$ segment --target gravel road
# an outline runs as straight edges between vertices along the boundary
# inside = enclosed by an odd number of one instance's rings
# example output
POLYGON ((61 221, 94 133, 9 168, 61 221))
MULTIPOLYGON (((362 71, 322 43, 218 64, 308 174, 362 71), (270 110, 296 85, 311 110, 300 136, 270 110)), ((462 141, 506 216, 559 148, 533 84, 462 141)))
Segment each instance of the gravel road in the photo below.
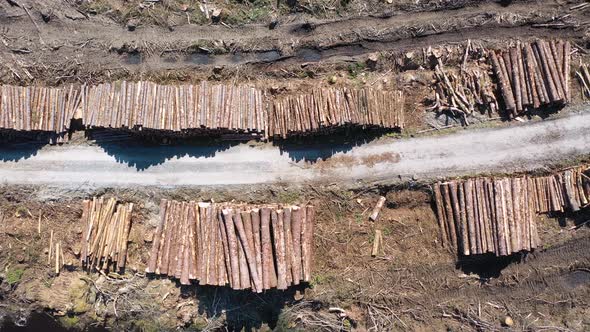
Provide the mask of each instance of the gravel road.
POLYGON ((320 182, 351 184, 358 182, 396 182, 413 177, 423 179, 479 173, 529 170, 538 168, 553 162, 590 153, 590 112, 571 112, 555 119, 497 128, 470 130, 452 134, 408 139, 383 139, 337 152, 339 147, 321 148, 313 147, 282 151, 271 145, 251 146, 244 144, 221 147, 172 147, 168 146, 148 147, 128 147, 86 144, 55 146, 45 146, 38 150, 0 146, 0 183, 13 184, 43 184, 70 187, 86 186, 98 187, 163 186, 231 185, 320 182), (326 154, 332 155, 326 161, 308 162, 303 160, 326 154))

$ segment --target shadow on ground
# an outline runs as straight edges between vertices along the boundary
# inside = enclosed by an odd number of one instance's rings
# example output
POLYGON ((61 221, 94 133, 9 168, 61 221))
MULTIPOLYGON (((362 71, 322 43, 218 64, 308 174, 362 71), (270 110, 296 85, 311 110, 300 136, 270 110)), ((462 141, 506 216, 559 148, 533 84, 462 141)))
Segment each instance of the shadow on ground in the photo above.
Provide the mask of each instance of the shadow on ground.
MULTIPOLYGON (((173 136, 155 132, 138 134, 131 131, 102 129, 104 130, 87 130, 87 138, 93 141, 109 155, 115 158, 117 162, 133 167, 140 171, 162 164, 168 160, 185 157, 198 158, 213 158, 217 153, 225 151, 240 144, 260 145, 260 143, 253 140, 253 136, 245 135, 213 135, 209 137, 173 136)), ((278 148, 281 154, 285 154, 294 162, 302 161, 312 163, 329 158, 338 153, 348 152, 355 147, 368 143, 384 135, 388 131, 378 130, 365 131, 361 129, 347 128, 343 128, 336 130, 331 130, 332 135, 316 135, 293 137, 286 139, 276 139, 272 141, 272 145, 278 148)))
POLYGON ((216 317, 223 315, 225 316, 224 323, 228 331, 250 331, 253 329, 257 330, 266 324, 270 328, 274 330, 279 322, 279 316, 284 307, 289 304, 295 302, 294 298, 297 291, 303 292, 307 285, 304 284, 291 287, 286 290, 280 290, 272 289, 259 294, 255 293, 250 290, 234 290, 228 287, 204 286, 183 286, 181 289, 183 296, 189 297, 193 296, 198 299, 199 314, 205 314, 210 321, 216 317))

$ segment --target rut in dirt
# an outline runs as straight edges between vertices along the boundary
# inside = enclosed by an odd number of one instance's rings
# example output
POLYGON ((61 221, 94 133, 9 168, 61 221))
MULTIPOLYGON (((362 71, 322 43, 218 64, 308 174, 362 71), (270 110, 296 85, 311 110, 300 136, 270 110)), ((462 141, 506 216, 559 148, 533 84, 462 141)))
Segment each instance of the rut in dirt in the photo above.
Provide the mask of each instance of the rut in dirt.
MULTIPOLYGON (((254 24, 231 28, 221 25, 202 26, 196 25, 181 25, 171 31, 162 27, 146 26, 130 32, 118 23, 93 17, 73 20, 64 15, 46 23, 35 17, 36 26, 19 7, 6 6, 4 18, 0 12, 0 19, 10 24, 5 34, 6 48, 0 51, 11 61, 6 80, 14 80, 13 71, 23 80, 35 78, 57 83, 101 80, 114 75, 120 78, 140 73, 201 67, 225 66, 260 65, 267 69, 314 62, 328 63, 353 61, 370 53, 384 51, 401 52, 473 39, 502 40, 516 38, 583 38, 583 31, 577 28, 586 18, 583 13, 572 12, 553 2, 544 0, 539 2, 515 2, 507 6, 493 2, 463 2, 446 4, 435 10, 399 10, 377 17, 373 16, 321 21, 305 20, 282 24, 270 31, 266 25, 254 24), (445 20, 440 20, 440 13, 445 13, 445 20), (50 48, 44 45, 56 45, 50 48)), ((33 5, 32 14, 40 15, 33 5)))

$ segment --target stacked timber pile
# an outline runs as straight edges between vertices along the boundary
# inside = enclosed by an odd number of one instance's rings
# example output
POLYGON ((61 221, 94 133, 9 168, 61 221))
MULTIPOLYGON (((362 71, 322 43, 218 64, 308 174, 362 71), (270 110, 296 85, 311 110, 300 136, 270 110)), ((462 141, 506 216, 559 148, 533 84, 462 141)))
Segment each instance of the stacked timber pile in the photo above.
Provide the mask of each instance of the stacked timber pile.
POLYGON ((268 136, 279 136, 285 138, 288 134, 309 132, 321 130, 322 128, 340 126, 351 124, 363 126, 377 126, 385 128, 404 128, 404 94, 400 91, 379 91, 375 89, 362 89, 328 88, 326 89, 314 89, 309 93, 283 96, 273 99, 270 107, 268 136))
POLYGON ((63 134, 69 130, 70 122, 73 117, 81 101, 79 89, 72 86, 67 88, 27 87, 22 87, 6 85, 0 86, 0 129, 4 129, 20 131, 39 131, 54 132, 58 134, 57 141, 62 141, 67 137, 63 134))
POLYGON ((314 89, 310 93, 287 96, 271 97, 261 89, 242 85, 211 84, 205 81, 196 85, 161 85, 150 82, 130 82, 122 81, 78 88, 53 88, 1 86, 0 128, 29 131, 39 130, 60 133, 68 132, 72 118, 81 118, 85 127, 146 129, 175 132, 191 132, 208 133, 229 131, 241 134, 263 134, 265 138, 276 137, 285 137, 289 134, 320 131, 324 128, 347 125, 376 126, 387 128, 402 128, 404 123, 403 112, 404 97, 401 92, 380 91, 375 89, 342 89, 326 88, 314 89))
POLYGON ((554 212, 562 212, 566 209, 575 212, 588 205, 590 200, 590 178, 585 173, 585 168, 581 167, 566 170, 550 176, 538 177, 533 179, 533 190, 534 206, 537 212, 541 213, 554 212))
POLYGON ((486 72, 476 68, 462 70, 457 74, 447 72, 442 63, 438 58, 439 63, 435 68, 435 82, 434 86, 435 98, 435 104, 430 108, 440 113, 449 112, 454 116, 463 120, 465 125, 468 125, 467 116, 472 114, 476 111, 482 113, 486 113, 490 116, 498 111, 498 103, 494 94, 489 75, 486 72))
POLYGON ((141 127, 158 130, 177 131, 200 128, 213 130, 218 129, 226 129, 247 132, 263 132, 267 126, 267 119, 264 94, 261 90, 252 87, 233 85, 211 84, 205 81, 198 85, 161 85, 150 82, 129 82, 123 81, 119 82, 82 87, 83 102, 82 106, 83 118, 83 124, 90 127, 125 128, 141 127))
POLYGON ((434 196, 443 246, 449 244, 457 249, 463 255, 481 254, 489 252, 499 255, 506 255, 523 250, 531 250, 540 245, 534 217, 535 213, 562 212, 567 208, 574 212, 590 204, 590 178, 587 174, 590 168, 586 167, 578 167, 564 170, 553 175, 536 177, 496 178, 498 179, 482 178, 452 181, 434 184, 434 196))
POLYGON ((528 109, 533 109, 552 104, 562 104, 567 102, 571 99, 569 86, 570 76, 570 43, 566 41, 550 41, 538 40, 532 43, 519 43, 505 52, 490 52, 493 69, 499 84, 499 89, 507 112, 510 117, 518 116, 528 109))
POLYGON ((80 259, 83 266, 88 269, 94 269, 102 271, 106 270, 110 268, 120 270, 124 269, 127 257, 127 249, 128 239, 131 227, 131 216, 133 208, 133 203, 119 204, 115 198, 106 199, 102 198, 83 201, 83 208, 82 221, 85 225, 83 233, 81 255, 80 259))
POLYGON ((540 243, 534 218, 533 197, 528 189, 531 184, 531 179, 527 177, 501 178, 496 179, 484 178, 461 180, 435 184, 434 189, 438 220, 442 236, 443 246, 449 243, 463 255, 471 255, 489 253, 493 253, 499 256, 509 255, 524 250, 530 250, 538 247, 540 243))
POLYGON ((195 279, 202 285, 229 286, 234 289, 251 289, 257 293, 272 288, 285 289, 291 285, 297 285, 302 281, 309 282, 311 277, 313 234, 315 211, 313 206, 292 206, 288 207, 270 206, 255 207, 242 205, 170 201, 162 200, 160 207, 161 220, 157 228, 146 272, 169 276, 179 279, 181 284, 188 285, 195 279))

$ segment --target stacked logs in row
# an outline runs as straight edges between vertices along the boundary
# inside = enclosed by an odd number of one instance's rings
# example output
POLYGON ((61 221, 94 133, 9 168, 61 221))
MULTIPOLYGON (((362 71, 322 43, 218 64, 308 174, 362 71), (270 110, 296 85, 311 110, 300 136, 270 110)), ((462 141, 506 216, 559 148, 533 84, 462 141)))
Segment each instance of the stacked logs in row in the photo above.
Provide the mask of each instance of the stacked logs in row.
POLYGON ((106 199, 102 198, 83 201, 83 205, 82 222, 85 226, 83 234, 80 259, 83 266, 89 270, 94 269, 102 271, 110 269, 113 270, 120 270, 124 269, 126 263, 128 246, 128 241, 131 225, 131 216, 133 208, 133 203, 119 204, 115 198, 106 199))
POLYGON ((380 91, 373 89, 350 90, 346 89, 315 89, 312 93, 300 94, 284 97, 274 97, 257 88, 238 85, 211 84, 206 81, 196 85, 161 85, 149 82, 129 82, 124 81, 91 86, 52 89, 33 87, 23 88, 3 85, 0 112, 0 129, 37 130, 56 132, 68 131, 72 118, 81 118, 83 126, 90 127, 148 129, 178 132, 190 130, 211 131, 218 130, 262 134, 266 137, 285 137, 289 133, 301 133, 320 130, 324 128, 349 124, 364 126, 378 126, 388 128, 403 128, 403 96, 401 92, 380 91))
POLYGON ((569 85, 570 77, 570 43, 566 41, 550 41, 538 40, 532 43, 520 43, 506 51, 497 53, 492 51, 491 56, 493 69, 498 81, 500 92, 509 115, 514 117, 518 116, 528 109, 535 109, 545 105, 567 103, 571 98, 569 85))
POLYGON ((402 91, 380 91, 373 89, 362 89, 331 88, 327 89, 315 89, 306 94, 288 95, 274 99, 270 108, 268 136, 280 136, 284 138, 291 133, 298 133, 316 131, 324 127, 331 127, 352 124, 364 126, 377 126, 387 128, 403 128, 404 122, 404 97, 402 91))
POLYGON ((244 131, 261 132, 265 131, 267 118, 263 93, 261 90, 246 86, 213 84, 204 81, 198 85, 161 85, 150 82, 123 82, 117 82, 83 87, 83 123, 89 127, 132 128, 137 126, 159 130, 179 131, 188 129, 203 128, 214 129, 221 128, 244 131))
MULTIPOLYGON (((22 87, 6 85, 0 86, 0 128, 21 131, 42 131, 53 132, 61 134, 69 130, 70 122, 79 106, 81 100, 80 95, 80 91, 72 86, 65 88, 52 88, 32 86, 28 87, 22 87)), ((61 135, 56 139, 59 141, 65 137, 61 135)))
POLYGON ((310 281, 311 275, 314 219, 315 211, 313 206, 297 206, 283 207, 273 206, 251 207, 240 205, 172 201, 162 200, 160 208, 161 219, 156 231, 146 272, 178 278, 181 284, 187 285, 194 281, 198 281, 200 285, 229 286, 234 289, 251 289, 256 292, 274 288, 283 290, 292 285, 310 281))
POLYGON ((537 212, 541 213, 554 212, 562 212, 566 209, 575 212, 588 205, 590 200, 590 177, 584 173, 586 172, 585 168, 573 168, 558 173, 554 175, 539 177, 533 179, 533 190, 534 206, 537 212))
POLYGON ((509 255, 523 250, 528 251, 540 245, 536 225, 534 220, 533 199, 529 189, 533 184, 532 179, 527 177, 501 178, 495 179, 481 178, 438 183, 434 185, 434 196, 437 209, 437 214, 443 245, 452 245, 461 255, 472 255, 488 253, 493 253, 498 256, 509 255))

